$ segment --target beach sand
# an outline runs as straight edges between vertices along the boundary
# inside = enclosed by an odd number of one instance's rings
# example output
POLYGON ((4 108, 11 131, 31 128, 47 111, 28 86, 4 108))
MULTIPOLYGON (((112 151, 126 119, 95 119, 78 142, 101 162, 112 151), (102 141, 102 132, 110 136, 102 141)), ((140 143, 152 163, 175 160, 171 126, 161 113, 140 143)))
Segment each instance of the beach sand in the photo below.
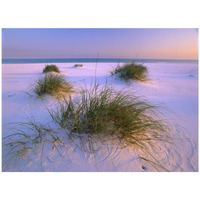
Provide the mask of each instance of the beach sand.
MULTIPOLYGON (((132 92, 136 95, 142 96, 167 108, 172 112, 167 112, 166 118, 184 129, 184 134, 184 139, 177 142, 177 146, 173 149, 166 144, 158 144, 157 149, 159 152, 159 161, 170 171, 198 171, 198 63, 164 63, 145 63, 144 65, 148 68, 150 81, 147 83, 131 82, 127 83, 109 75, 109 72, 116 67, 117 63, 97 63, 97 68, 95 63, 84 63, 82 68, 73 67, 75 63, 55 63, 65 76, 67 80, 73 84, 76 90, 86 86, 90 88, 91 84, 94 84, 96 74, 96 80, 100 85, 111 84, 117 90, 125 89, 132 92)), ((53 109, 56 105, 56 101, 53 97, 48 97, 43 100, 39 99, 35 99, 35 96, 31 97, 24 92, 30 92, 30 85, 40 77, 44 76, 42 73, 45 64, 2 64, 2 71, 2 138, 14 132, 11 122, 25 122, 31 119, 43 123, 50 123, 50 117, 45 107, 53 109)), ((113 144, 108 144, 109 150, 109 156, 106 152, 106 147, 101 149, 94 158, 90 153, 81 151, 72 144, 60 148, 62 159, 56 151, 52 149, 51 145, 47 143, 44 149, 43 159, 42 163, 43 167, 43 171, 101 171, 116 171, 120 172, 125 171, 131 172, 144 171, 157 171, 152 165, 140 159, 142 152, 137 151, 137 148, 131 148, 121 149, 113 144)), ((41 148, 27 155, 14 165, 9 165, 2 171, 41 171, 41 148)), ((3 166, 5 161, 3 157, 3 166)), ((182 137, 183 135, 176 135, 182 137)), ((3 155, 5 155, 4 148, 3 155)))

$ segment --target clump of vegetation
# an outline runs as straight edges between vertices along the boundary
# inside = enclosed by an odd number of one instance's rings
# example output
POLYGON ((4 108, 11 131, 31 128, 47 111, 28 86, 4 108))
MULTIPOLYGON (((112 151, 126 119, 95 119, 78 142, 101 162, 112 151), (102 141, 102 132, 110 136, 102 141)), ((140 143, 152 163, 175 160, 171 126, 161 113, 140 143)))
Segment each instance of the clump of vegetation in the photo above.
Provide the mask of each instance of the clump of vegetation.
POLYGON ((44 69, 43 68, 43 73, 52 72, 60 73, 60 72, 59 68, 55 65, 46 65, 44 69))
POLYGON ((81 99, 78 101, 74 101, 70 98, 62 101, 56 111, 49 111, 52 118, 59 126, 70 131, 71 134, 75 133, 81 135, 79 136, 87 134, 91 141, 95 138, 99 141, 111 140, 115 142, 118 142, 121 147, 131 146, 132 145, 148 152, 148 146, 151 141, 162 141, 169 142, 171 141, 168 133, 171 129, 165 121, 162 121, 162 113, 159 112, 158 108, 142 100, 138 97, 132 96, 125 92, 121 91, 118 92, 113 90, 112 87, 106 85, 101 90, 97 85, 90 91, 86 89, 82 90, 81 95, 81 99))
POLYGON ((76 64, 73 66, 78 67, 83 67, 83 64, 76 64))
POLYGON ((119 78, 124 80, 126 81, 130 80, 141 81, 146 81, 147 79, 147 75, 148 71, 146 67, 145 66, 141 64, 137 64, 133 62, 133 63, 128 64, 124 64, 123 66, 118 65, 114 70, 110 72, 112 76, 116 74, 119 78))
POLYGON ((73 89, 72 85, 66 81, 64 77, 60 75, 50 74, 46 74, 45 77, 43 77, 37 80, 33 85, 33 92, 37 94, 37 96, 41 97, 42 96, 46 94, 54 96, 59 95, 65 93, 69 93, 73 91, 72 89, 73 89))

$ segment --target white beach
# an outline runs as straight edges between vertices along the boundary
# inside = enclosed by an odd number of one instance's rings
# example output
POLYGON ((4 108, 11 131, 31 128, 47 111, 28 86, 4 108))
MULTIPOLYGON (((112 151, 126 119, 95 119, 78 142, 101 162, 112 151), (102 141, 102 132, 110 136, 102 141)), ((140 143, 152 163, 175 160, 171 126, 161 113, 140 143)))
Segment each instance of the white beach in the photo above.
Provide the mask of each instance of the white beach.
MULTIPOLYGON (((193 171, 198 171, 198 63, 164 63, 145 63, 144 65, 148 68, 150 81, 147 83, 131 82, 127 83, 114 77, 109 75, 109 72, 116 67, 117 63, 97 63, 97 68, 95 63, 82 63, 83 67, 78 68, 74 67, 74 63, 55 63, 69 82, 73 84, 76 90, 86 86, 89 88, 95 81, 95 73, 97 82, 101 85, 109 84, 113 85, 114 89, 119 90, 124 89, 133 92, 136 96, 141 96, 167 108, 173 112, 167 112, 166 118, 184 129, 184 139, 177 142, 177 146, 172 150, 170 146, 166 145, 158 144, 159 155, 159 161, 170 171, 182 171, 186 172, 193 171)), ((39 64, 2 64, 2 116, 3 120, 2 137, 7 136, 13 132, 11 123, 18 122, 25 122, 31 119, 43 123, 50 123, 50 117, 45 107, 52 109, 55 108, 56 100, 52 97, 48 97, 43 100, 39 99, 35 99, 35 96, 31 97, 24 92, 32 94, 30 90, 30 85, 36 80, 43 75, 42 70, 46 64, 43 63, 39 64)), ((46 144, 44 150, 42 165, 43 165, 43 171, 89 171, 117 171, 121 172, 152 171, 157 171, 151 165, 143 160, 139 159, 141 152, 137 152, 137 148, 120 149, 109 144, 109 156, 105 155, 104 149, 100 150, 96 156, 96 163, 92 154, 76 149, 73 145, 69 145, 64 148, 60 146, 60 150, 63 160, 56 151, 53 151, 50 145, 46 144)), ((41 157, 40 148, 38 150, 25 156, 15 166, 10 165, 3 169, 3 171, 41 171, 41 157)), ((75 98, 77 94, 72 95, 75 98)))

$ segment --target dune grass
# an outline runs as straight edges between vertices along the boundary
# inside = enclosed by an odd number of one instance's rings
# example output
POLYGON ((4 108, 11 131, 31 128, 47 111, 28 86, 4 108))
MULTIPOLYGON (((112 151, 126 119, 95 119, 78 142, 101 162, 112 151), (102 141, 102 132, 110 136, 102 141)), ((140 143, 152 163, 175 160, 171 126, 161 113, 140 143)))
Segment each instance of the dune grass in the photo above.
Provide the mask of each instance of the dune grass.
POLYGON ((114 70, 110 72, 111 75, 115 75, 116 74, 119 78, 124 80, 127 81, 131 80, 138 81, 143 81, 141 82, 147 81, 147 75, 148 71, 146 67, 145 66, 141 64, 137 64, 133 62, 133 63, 124 64, 123 66, 118 65, 114 70))
POLYGON ((83 67, 83 64, 76 64, 73 66, 78 67, 83 67))
MULTIPOLYGON (((106 85, 101 90, 97 84, 92 90, 83 89, 81 93, 81 97, 79 101, 73 101, 71 98, 62 100, 56 110, 48 110, 54 122, 64 129, 69 130, 71 134, 86 135, 88 136, 88 143, 81 144, 83 145, 90 143, 90 152, 94 151, 93 145, 91 141, 96 144, 95 139, 102 142, 108 140, 118 144, 121 148, 133 146, 140 149, 150 156, 148 146, 153 145, 154 141, 172 143, 172 138, 167 134, 171 131, 168 123, 164 120, 162 114, 157 106, 154 106, 139 98, 122 91, 114 91, 112 87, 106 85)), ((152 156, 155 162, 159 165, 156 159, 152 156)))
POLYGON ((168 128, 164 122, 162 122, 163 117, 157 106, 152 105, 138 97, 128 94, 128 92, 120 91, 114 91, 112 87, 107 85, 100 89, 97 84, 92 90, 84 89, 81 92, 81 96, 79 101, 73 101, 72 98, 61 100, 59 106, 56 110, 50 112, 53 120, 62 127, 66 128, 72 132, 83 134, 96 134, 104 136, 114 136, 121 140, 124 140, 125 143, 133 143, 131 141, 149 139, 147 140, 156 139, 163 139, 167 136, 167 132, 168 128))
POLYGON ((59 95, 64 93, 68 93, 73 92, 73 88, 71 84, 67 82, 63 76, 54 74, 46 74, 44 77, 40 78, 36 81, 35 82, 32 86, 33 92, 39 97, 40 97, 46 94, 54 96, 59 95))
POLYGON ((60 73, 60 72, 59 68, 55 65, 46 65, 44 69, 43 68, 43 73, 52 72, 60 73))

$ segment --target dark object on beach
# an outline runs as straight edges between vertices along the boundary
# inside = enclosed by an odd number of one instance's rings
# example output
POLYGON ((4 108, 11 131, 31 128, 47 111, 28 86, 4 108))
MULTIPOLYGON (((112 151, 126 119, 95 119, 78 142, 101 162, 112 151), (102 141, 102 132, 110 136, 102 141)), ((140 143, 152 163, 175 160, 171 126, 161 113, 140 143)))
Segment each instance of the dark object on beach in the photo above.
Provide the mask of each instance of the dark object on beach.
POLYGON ((83 64, 76 64, 73 66, 78 67, 83 67, 83 64))
POLYGON ((143 171, 144 170, 148 170, 147 169, 145 166, 142 166, 143 171))

